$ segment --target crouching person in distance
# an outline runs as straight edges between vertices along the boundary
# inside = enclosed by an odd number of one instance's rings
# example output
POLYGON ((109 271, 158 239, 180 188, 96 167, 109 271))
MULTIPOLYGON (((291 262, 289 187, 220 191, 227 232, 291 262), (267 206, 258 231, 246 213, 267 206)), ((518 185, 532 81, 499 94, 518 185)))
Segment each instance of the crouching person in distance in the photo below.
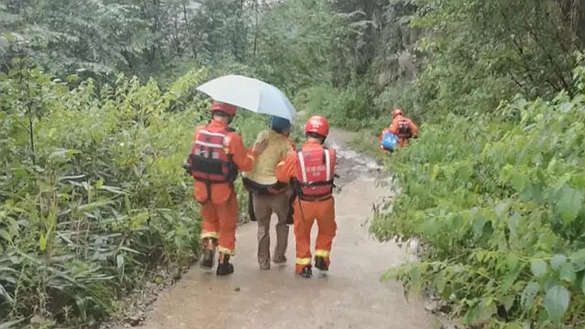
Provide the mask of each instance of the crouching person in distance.
POLYGON ((417 138, 419 131, 418 127, 414 123, 410 118, 404 116, 403 110, 399 108, 394 109, 392 114, 393 118, 392 122, 386 130, 396 135, 399 139, 399 145, 401 148, 407 146, 411 138, 417 138))
POLYGON ((336 233, 336 227, 333 193, 336 156, 335 150, 325 148, 323 144, 329 132, 329 126, 327 120, 320 116, 313 116, 307 122, 305 128, 306 141, 299 151, 290 152, 284 160, 278 164, 275 174, 278 180, 284 182, 291 181, 297 199, 293 202, 294 212, 294 227, 296 242, 296 273, 303 277, 309 278, 313 275, 311 267, 312 259, 310 248, 310 235, 313 224, 317 220, 318 231, 315 254, 315 267, 323 271, 327 271, 330 264, 330 253, 333 239, 336 233))
POLYGON ((216 275, 226 275, 234 272, 234 267, 229 261, 235 250, 235 233, 238 215, 238 205, 233 183, 238 174, 238 170, 246 171, 252 169, 256 158, 266 147, 265 143, 255 144, 249 151, 244 147, 241 136, 228 126, 236 113, 237 107, 229 104, 214 101, 211 106, 212 118, 208 124, 197 127, 194 134, 194 143, 187 162, 187 169, 194 179, 194 197, 200 204, 200 211, 203 220, 201 238, 204 249, 201 266, 207 268, 213 268, 216 247, 219 251, 218 263, 216 275))

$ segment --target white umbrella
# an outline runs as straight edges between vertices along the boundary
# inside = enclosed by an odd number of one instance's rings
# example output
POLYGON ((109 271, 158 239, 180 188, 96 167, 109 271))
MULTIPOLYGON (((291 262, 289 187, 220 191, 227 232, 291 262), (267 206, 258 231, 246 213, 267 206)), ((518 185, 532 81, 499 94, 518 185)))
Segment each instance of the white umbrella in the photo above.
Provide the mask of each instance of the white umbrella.
POLYGON ((200 91, 208 95, 215 100, 234 105, 253 112, 271 115, 281 117, 287 119, 292 123, 296 117, 296 111, 291 103, 285 95, 277 88, 269 84, 259 80, 238 75, 227 75, 211 80, 196 88, 200 91))

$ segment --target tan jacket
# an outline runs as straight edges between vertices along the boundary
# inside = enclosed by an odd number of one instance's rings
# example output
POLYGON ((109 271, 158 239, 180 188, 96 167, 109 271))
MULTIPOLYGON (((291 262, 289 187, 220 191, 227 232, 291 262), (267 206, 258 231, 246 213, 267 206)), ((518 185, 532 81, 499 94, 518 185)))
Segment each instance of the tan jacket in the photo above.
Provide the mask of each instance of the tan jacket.
POLYGON ((268 147, 258 156, 254 167, 251 171, 243 173, 243 176, 259 184, 266 185, 271 185, 276 183, 277 179, 274 172, 276 167, 280 160, 286 156, 288 152, 295 148, 289 138, 270 129, 262 132, 258 135, 256 143, 258 143, 264 140, 268 140, 268 147))

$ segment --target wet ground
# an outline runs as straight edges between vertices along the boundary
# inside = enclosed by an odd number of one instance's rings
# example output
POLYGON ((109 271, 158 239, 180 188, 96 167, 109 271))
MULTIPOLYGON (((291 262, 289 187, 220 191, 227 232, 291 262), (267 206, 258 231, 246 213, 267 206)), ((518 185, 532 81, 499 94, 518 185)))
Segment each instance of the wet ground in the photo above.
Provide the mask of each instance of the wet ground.
POLYGON ((347 148, 344 144, 352 138, 353 134, 337 130, 332 132, 329 144, 338 150, 338 162, 337 171, 341 177, 337 182, 339 188, 335 197, 338 228, 338 234, 333 244, 332 263, 328 274, 321 274, 316 270, 313 279, 303 279, 294 275, 294 242, 292 228, 289 236, 288 263, 280 266, 273 265, 271 271, 259 271, 256 258, 256 223, 239 226, 237 234, 237 255, 234 259, 235 274, 228 277, 218 277, 212 272, 203 270, 195 266, 174 286, 161 294, 143 328, 154 329, 207 328, 211 329, 238 328, 244 329, 283 328, 323 329, 330 328, 385 328, 410 329, 435 328, 435 321, 425 310, 422 300, 405 300, 401 286, 396 282, 381 282, 380 277, 387 269, 403 262, 412 256, 391 242, 381 243, 372 239, 368 232, 368 222, 373 204, 388 194, 389 188, 380 187, 378 183, 387 181, 380 167, 374 161, 347 148))

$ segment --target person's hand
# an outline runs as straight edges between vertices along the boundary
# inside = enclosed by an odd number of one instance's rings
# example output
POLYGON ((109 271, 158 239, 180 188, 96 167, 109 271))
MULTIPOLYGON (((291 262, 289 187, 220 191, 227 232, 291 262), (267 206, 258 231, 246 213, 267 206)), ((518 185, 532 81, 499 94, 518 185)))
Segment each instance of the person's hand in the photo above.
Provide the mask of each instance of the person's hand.
POLYGON ((252 149, 253 151, 254 152, 259 155, 260 154, 267 148, 268 144, 268 140, 266 139, 262 140, 262 141, 255 143, 252 149))

